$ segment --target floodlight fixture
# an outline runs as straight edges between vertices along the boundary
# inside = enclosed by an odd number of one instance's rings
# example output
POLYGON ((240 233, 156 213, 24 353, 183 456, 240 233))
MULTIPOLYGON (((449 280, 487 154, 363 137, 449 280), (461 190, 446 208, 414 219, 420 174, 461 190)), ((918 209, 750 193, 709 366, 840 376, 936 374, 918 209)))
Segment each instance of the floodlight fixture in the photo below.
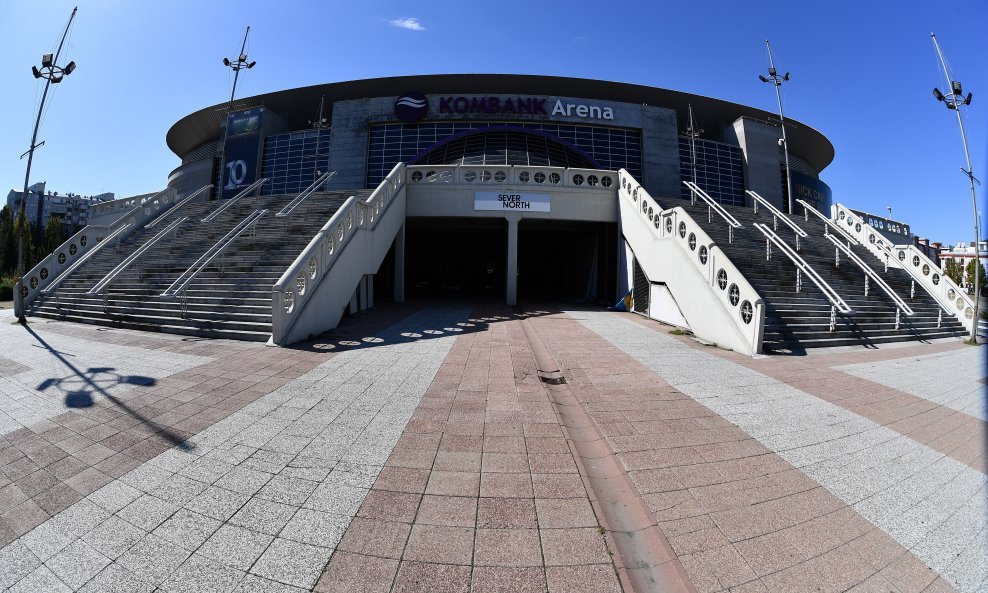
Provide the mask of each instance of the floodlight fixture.
POLYGON ((53 54, 47 53, 42 55, 42 66, 46 68, 52 67, 53 63, 53 54))

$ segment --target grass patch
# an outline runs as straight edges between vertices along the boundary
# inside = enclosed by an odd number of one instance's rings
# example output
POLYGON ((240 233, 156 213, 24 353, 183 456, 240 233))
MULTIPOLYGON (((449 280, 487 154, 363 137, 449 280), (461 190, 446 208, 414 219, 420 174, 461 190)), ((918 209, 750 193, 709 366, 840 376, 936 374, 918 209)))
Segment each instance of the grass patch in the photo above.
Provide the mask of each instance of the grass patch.
POLYGON ((679 335, 683 335, 686 333, 681 329, 677 328, 670 331, 669 330, 669 334, 674 335, 681 336, 679 335))

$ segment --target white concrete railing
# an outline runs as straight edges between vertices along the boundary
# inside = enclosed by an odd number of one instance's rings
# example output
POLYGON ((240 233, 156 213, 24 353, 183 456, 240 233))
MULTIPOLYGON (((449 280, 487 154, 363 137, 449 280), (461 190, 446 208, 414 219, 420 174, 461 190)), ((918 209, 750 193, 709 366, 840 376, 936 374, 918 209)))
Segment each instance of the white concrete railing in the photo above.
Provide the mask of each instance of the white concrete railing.
POLYGON ((664 210, 625 169, 618 171, 622 230, 650 281, 667 282, 695 336, 750 355, 761 351, 764 328, 764 301, 727 256, 682 207, 676 207, 664 210), (672 252, 666 249, 649 253, 647 248, 651 243, 657 246, 675 245, 672 252))
MULTIPOLYGON (((282 345, 290 343, 301 338, 293 338, 291 332, 307 303, 320 285, 329 275, 347 247, 361 231, 373 231, 391 205, 400 197, 404 197, 405 177, 405 164, 399 163, 366 200, 361 201, 352 195, 314 237, 272 288, 272 343, 282 345)), ((352 292, 353 286, 338 286, 347 291, 347 298, 352 292)), ((338 312, 326 312, 327 319, 338 312)), ((390 245, 389 239, 385 252, 390 245)))
POLYGON ((29 305, 51 284, 83 257, 87 257, 90 251, 102 248, 103 239, 113 234, 118 242, 141 227, 148 221, 172 204, 176 197, 175 189, 169 188, 139 200, 134 204, 129 213, 109 225, 88 225, 76 233, 24 275, 21 290, 21 301, 15 301, 16 314, 21 314, 19 307, 29 305))
POLYGON ((484 186, 511 185, 530 185, 537 188, 573 187, 614 191, 616 180, 613 172, 604 170, 512 165, 442 165, 408 166, 408 183, 412 185, 423 184, 456 184, 484 186))
POLYGON ((838 203, 832 209, 835 221, 880 259, 891 267, 903 268, 916 283, 933 297, 947 313, 955 315, 968 331, 972 329, 974 322, 973 299, 944 274, 943 270, 914 245, 890 245, 885 237, 876 229, 843 205, 838 203))

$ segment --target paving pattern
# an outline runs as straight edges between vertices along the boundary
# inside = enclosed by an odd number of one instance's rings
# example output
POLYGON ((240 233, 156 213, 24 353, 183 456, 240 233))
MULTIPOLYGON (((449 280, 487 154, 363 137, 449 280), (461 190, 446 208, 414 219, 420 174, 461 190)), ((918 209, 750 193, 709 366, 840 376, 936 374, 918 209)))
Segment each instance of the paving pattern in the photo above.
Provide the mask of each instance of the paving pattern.
POLYGON ((291 349, 47 322, 32 323, 29 331, 0 319, 0 573, 0 591, 471 592, 815 591, 889 592, 988 591, 988 496, 983 351, 956 341, 815 351, 812 355, 750 358, 699 344, 641 317, 595 310, 434 304, 384 307, 353 319, 319 341, 291 349), (645 586, 633 562, 661 555, 660 583, 645 586), (625 533, 626 509, 642 508, 644 529, 625 533), (600 440, 588 447, 577 434, 600 440))

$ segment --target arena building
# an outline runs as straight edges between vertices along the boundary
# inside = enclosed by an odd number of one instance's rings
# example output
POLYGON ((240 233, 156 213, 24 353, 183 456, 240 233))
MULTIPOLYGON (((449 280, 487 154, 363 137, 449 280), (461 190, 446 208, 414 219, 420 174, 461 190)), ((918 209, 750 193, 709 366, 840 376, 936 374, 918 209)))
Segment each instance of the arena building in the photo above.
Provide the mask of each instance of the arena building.
POLYGON ((30 274, 25 296, 33 313, 65 315, 70 289, 84 292, 90 311, 102 295, 104 315, 80 313, 79 320, 171 331, 292 343, 335 327, 342 315, 372 307, 375 301, 446 297, 486 298, 506 303, 561 301, 611 305, 623 298, 632 310, 693 332, 698 337, 741 352, 957 335, 971 306, 926 256, 891 236, 874 217, 833 202, 830 189, 819 177, 835 156, 832 144, 811 126, 787 118, 788 172, 779 118, 772 113, 718 99, 626 83, 530 75, 455 74, 396 77, 325 84, 270 93, 207 107, 180 119, 167 133, 167 144, 182 160, 159 195, 107 205, 106 212, 125 221, 89 231, 97 241, 120 232, 119 266, 104 276, 97 269, 68 281, 57 299, 58 285, 88 257, 78 245, 30 274), (238 276, 232 279, 213 263, 234 252, 238 276), (153 257, 157 276, 126 270, 153 257), (127 296, 115 309, 108 296, 115 282, 127 296), (179 238, 167 252, 153 246, 169 232, 179 238), (886 282, 861 258, 882 262, 886 282), (252 203, 255 211, 243 217, 241 203, 252 203), (161 220, 171 223, 159 232, 149 230, 161 220), (907 305, 899 294, 926 301, 907 305))

